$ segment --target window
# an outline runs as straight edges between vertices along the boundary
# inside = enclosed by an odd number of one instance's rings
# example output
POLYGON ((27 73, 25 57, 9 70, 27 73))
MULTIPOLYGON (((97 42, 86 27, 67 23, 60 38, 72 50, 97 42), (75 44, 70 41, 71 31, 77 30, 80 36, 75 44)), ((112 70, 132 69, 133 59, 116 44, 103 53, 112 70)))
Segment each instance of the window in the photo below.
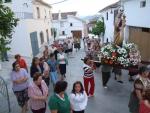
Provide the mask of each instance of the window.
POLYGON ((37 9, 37 18, 40 18, 40 10, 38 6, 37 9))
POLYGON ((142 32, 150 32, 150 29, 148 28, 142 28, 142 32))
POLYGON ((146 0, 140 2, 140 6, 141 8, 146 7, 146 0))
POLYGON ((40 36, 41 44, 45 43, 44 42, 44 36, 42 31, 40 32, 40 36))
POLYGON ((65 31, 62 31, 62 35, 65 35, 65 31))
POLYGON ((4 0, 4 4, 5 3, 11 2, 11 0, 4 0))
POLYGON ((49 44, 49 33, 47 28, 46 32, 47 36, 47 41, 49 44))
POLYGON ((70 24, 71 28, 73 25, 71 22, 70 24))
POLYGON ((108 20, 108 11, 106 14, 106 20, 108 20))

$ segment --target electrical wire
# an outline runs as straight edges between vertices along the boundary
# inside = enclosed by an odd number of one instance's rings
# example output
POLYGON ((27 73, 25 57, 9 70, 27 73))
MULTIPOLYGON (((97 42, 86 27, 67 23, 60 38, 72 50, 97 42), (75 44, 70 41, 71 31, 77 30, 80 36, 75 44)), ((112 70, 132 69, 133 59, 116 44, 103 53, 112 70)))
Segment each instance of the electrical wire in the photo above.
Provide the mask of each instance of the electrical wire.
POLYGON ((49 5, 54 5, 62 3, 67 1, 69 0, 64 0, 54 3, 53 3, 49 5))

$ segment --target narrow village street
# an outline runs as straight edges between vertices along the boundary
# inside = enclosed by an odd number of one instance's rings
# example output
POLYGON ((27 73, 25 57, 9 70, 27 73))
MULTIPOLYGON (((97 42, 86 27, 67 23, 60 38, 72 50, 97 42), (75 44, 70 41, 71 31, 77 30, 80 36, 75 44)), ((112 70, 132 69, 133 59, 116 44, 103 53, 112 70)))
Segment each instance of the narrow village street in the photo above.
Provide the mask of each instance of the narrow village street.
MULTIPOLYGON (((128 106, 129 96, 132 89, 132 84, 128 82, 128 78, 127 71, 123 71, 123 78, 124 84, 121 84, 117 82, 114 80, 114 76, 112 75, 110 80, 108 84, 108 89, 104 89, 102 86, 101 77, 101 69, 97 69, 95 72, 95 87, 96 85, 95 93, 95 97, 93 97, 89 98, 88 105, 86 111, 86 113, 129 113, 128 108, 128 106)), ((83 73, 82 67, 83 69, 83 63, 81 60, 85 55, 84 51, 82 48, 80 51, 76 52, 74 51, 72 57, 69 58, 69 64, 67 67, 67 78, 66 80, 69 84, 67 90, 67 92, 69 95, 72 89, 72 86, 75 81, 83 81, 82 77, 83 73)), ((6 62, 2 64, 3 68, 2 72, 1 70, 1 75, 6 81, 8 85, 10 99, 11 107, 11 113, 18 113, 20 112, 20 108, 18 106, 16 98, 14 95, 14 93, 12 91, 10 77, 9 72, 10 74, 11 69, 11 65, 14 59, 12 57, 10 62, 6 62)), ((7 106, 6 99, 0 97, 0 113, 6 113, 8 109, 7 106)), ((53 92, 52 84, 50 84, 50 95, 54 93, 53 92)), ((31 64, 31 59, 26 58, 29 67, 31 64)), ((47 107, 47 112, 45 113, 50 113, 50 112, 47 107)))
POLYGON ((150 50, 150 18, 149 14, 150 8, 150 0, 0 0, 0 113, 150 113, 150 50))

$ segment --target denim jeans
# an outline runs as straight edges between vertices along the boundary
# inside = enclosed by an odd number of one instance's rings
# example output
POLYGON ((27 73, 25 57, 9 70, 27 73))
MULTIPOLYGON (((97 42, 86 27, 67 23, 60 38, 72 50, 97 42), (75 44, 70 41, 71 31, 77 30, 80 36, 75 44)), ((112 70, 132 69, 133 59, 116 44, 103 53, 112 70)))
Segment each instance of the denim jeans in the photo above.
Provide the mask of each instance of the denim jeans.
POLYGON ((51 79, 53 83, 53 84, 57 84, 56 83, 58 80, 58 76, 57 71, 53 72, 50 72, 51 79))

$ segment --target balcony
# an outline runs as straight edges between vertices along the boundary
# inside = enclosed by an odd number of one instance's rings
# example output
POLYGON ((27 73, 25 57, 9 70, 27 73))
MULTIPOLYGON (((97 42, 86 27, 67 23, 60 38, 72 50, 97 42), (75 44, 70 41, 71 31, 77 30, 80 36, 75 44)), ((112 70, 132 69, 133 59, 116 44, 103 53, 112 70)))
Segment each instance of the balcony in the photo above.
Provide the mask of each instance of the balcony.
POLYGON ((23 12, 15 12, 15 14, 16 18, 23 19, 33 19, 33 13, 23 12))

